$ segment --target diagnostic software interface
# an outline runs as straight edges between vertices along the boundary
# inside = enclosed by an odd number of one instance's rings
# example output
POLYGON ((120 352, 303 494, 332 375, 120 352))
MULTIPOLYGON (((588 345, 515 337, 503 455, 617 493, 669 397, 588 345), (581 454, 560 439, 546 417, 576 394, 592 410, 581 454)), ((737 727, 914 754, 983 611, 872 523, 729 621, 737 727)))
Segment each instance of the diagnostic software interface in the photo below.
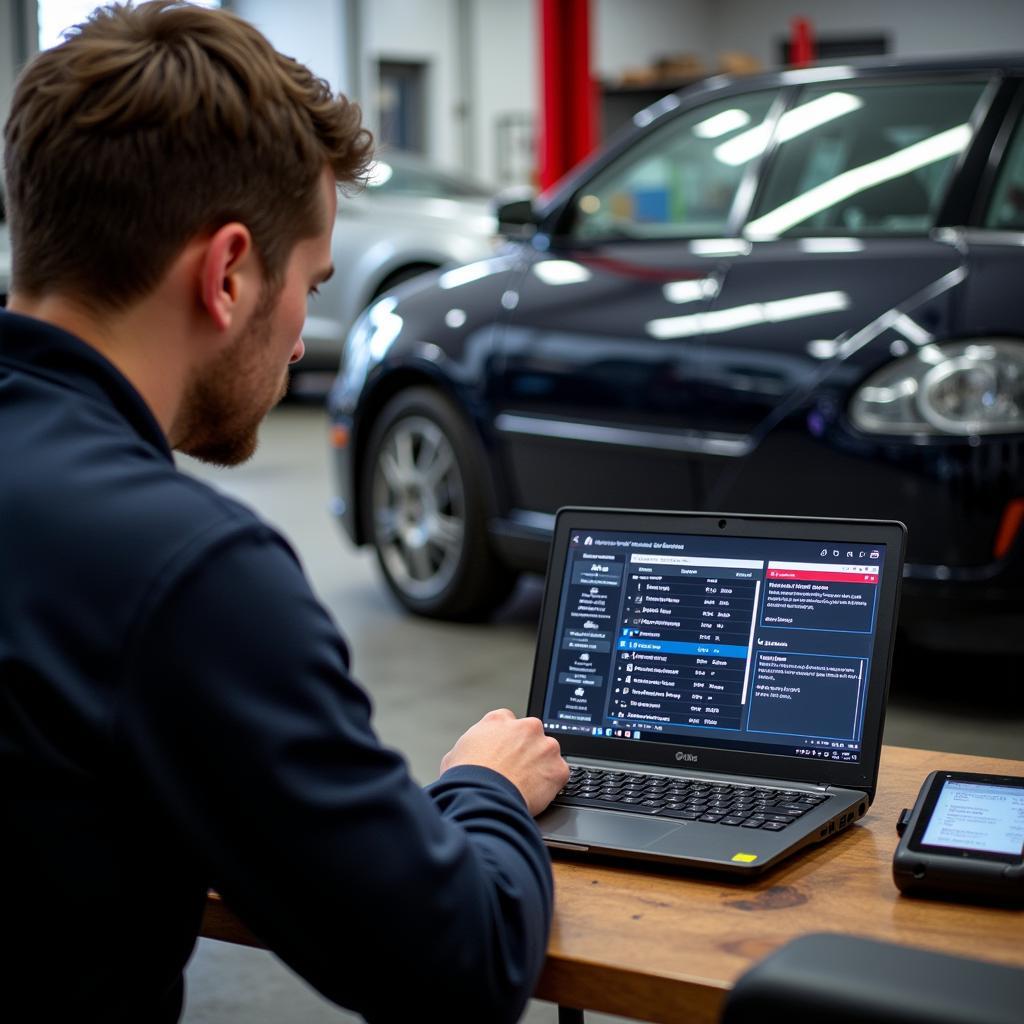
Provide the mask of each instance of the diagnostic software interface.
POLYGON ((994 785, 951 779, 945 781, 929 823, 921 840, 922 844, 959 850, 966 849, 984 852, 1018 855, 1024 851, 1024 788, 1018 786, 994 785))
POLYGON ((544 709, 547 730, 622 739, 669 742, 853 762, 859 762, 867 688, 878 613, 879 583, 885 568, 885 545, 726 537, 577 531, 570 534, 544 709))

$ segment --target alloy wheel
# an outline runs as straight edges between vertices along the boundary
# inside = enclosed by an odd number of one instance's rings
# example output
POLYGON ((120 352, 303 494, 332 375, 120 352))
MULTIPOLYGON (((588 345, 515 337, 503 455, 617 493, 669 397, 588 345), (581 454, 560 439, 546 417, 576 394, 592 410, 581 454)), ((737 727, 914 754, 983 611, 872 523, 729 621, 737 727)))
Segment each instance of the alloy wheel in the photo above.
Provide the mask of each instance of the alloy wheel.
POLYGON ((428 600, 437 596, 449 585, 459 565, 465 543, 466 507, 463 477, 453 447, 442 429, 431 419, 414 415, 396 421, 381 443, 374 468, 372 488, 373 529, 380 557, 395 586, 415 600, 428 600))

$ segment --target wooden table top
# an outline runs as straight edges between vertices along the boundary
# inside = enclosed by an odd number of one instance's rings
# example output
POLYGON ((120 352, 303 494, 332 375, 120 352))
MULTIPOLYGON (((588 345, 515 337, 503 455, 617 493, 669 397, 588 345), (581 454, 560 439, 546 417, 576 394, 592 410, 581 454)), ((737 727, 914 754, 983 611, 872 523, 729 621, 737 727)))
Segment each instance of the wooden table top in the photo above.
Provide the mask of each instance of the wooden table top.
MULTIPOLYGON (((891 861, 898 839, 894 826, 901 807, 911 807, 928 772, 938 769, 1024 775, 1024 762, 887 747, 882 754, 878 794, 867 815, 849 829, 817 847, 807 849, 755 881, 745 882, 592 862, 555 860, 555 915, 546 965, 535 995, 562 1005, 613 1013, 650 1021, 681 1021, 709 1024, 718 1020, 725 995, 738 977, 757 961, 787 941, 813 931, 841 932, 1024 967, 1024 912, 901 898, 891 879, 891 861)), ((213 896, 204 922, 203 935, 232 941, 259 944, 213 896)))
POLYGON ((717 1022, 725 996, 737 978, 757 961, 791 939, 812 932, 840 932, 1024 967, 1024 912, 912 899, 900 896, 891 878, 891 862, 898 840, 894 825, 902 807, 911 807, 928 772, 938 769, 1024 775, 1022 762, 891 747, 882 753, 878 793, 867 815, 854 826, 818 846, 806 849, 755 881, 741 883, 582 862, 556 861, 556 912, 546 965, 536 995, 559 1003, 655 1021, 717 1022))

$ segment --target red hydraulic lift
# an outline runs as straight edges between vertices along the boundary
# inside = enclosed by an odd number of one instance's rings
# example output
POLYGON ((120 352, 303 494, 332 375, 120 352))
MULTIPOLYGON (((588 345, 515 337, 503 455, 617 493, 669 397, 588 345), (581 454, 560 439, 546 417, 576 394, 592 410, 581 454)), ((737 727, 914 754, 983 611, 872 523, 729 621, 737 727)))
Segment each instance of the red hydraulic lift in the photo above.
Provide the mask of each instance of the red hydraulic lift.
POLYGON ((541 36, 541 116, 538 139, 539 169, 539 184, 542 190, 550 186, 591 152, 596 144, 597 86, 590 74, 590 33, 589 0, 539 0, 541 36))
POLYGON ((791 22, 791 31, 789 60, 791 65, 798 68, 807 67, 816 59, 816 49, 812 26, 809 20, 803 17, 794 17, 791 22))

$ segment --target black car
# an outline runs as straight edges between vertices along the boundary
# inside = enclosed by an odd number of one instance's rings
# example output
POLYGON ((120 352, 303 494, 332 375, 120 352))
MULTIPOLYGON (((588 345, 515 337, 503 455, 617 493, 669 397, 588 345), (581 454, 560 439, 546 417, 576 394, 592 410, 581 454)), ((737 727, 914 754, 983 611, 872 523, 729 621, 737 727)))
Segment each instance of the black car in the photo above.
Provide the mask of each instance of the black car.
POLYGON ((375 545, 386 579, 401 602, 423 615, 479 616, 504 599, 520 569, 543 571, 554 511, 565 504, 901 519, 910 527, 902 623, 931 645, 1003 646, 1023 633, 1024 589, 1024 55, 1009 57, 844 65, 708 81, 662 100, 636 117, 634 127, 539 200, 502 207, 500 220, 521 237, 493 258, 418 280, 373 305, 352 329, 330 400, 341 522, 355 542, 375 545))

